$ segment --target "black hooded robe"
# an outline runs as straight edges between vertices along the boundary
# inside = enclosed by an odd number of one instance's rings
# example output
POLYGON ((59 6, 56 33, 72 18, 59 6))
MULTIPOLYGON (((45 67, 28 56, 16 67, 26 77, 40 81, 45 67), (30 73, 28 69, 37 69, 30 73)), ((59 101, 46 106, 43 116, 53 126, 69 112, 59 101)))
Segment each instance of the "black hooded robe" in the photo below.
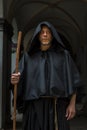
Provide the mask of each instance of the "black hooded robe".
POLYGON ((58 99, 56 107, 57 111, 58 121, 58 130, 69 130, 69 121, 66 120, 65 115, 67 106, 71 95, 76 92, 77 87, 80 85, 80 77, 77 69, 69 53, 64 46, 58 34, 55 29, 50 23, 46 22, 43 22, 38 25, 31 41, 29 51, 25 53, 24 54, 20 61, 19 68, 21 75, 20 81, 18 86, 17 107, 20 107, 21 102, 23 101, 23 116, 23 130, 53 130, 55 129, 54 118, 54 99, 51 97, 57 97, 58 99), (47 50, 45 51, 41 51, 40 48, 40 43, 38 39, 38 35, 41 30, 42 25, 46 25, 51 30, 53 37, 52 43, 51 47, 47 50), (46 98, 48 96, 51 98, 46 98))

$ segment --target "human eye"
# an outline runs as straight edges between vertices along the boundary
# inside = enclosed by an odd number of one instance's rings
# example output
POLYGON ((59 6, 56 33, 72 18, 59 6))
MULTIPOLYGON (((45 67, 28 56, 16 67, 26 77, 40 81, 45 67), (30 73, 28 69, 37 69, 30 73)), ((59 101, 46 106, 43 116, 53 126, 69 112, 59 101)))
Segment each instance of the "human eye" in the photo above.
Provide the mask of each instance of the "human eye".
POLYGON ((43 29, 40 33, 40 34, 44 34, 44 33, 43 29))
POLYGON ((51 34, 50 30, 47 30, 47 34, 51 34))

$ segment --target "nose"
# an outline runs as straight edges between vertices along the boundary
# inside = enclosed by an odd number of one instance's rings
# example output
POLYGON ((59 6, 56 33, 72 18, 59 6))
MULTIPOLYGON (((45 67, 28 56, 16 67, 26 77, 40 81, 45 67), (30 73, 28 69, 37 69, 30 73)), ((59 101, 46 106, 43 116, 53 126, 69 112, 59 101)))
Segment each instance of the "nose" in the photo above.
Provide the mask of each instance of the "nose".
POLYGON ((47 34, 47 32, 44 32, 44 36, 48 35, 47 34))

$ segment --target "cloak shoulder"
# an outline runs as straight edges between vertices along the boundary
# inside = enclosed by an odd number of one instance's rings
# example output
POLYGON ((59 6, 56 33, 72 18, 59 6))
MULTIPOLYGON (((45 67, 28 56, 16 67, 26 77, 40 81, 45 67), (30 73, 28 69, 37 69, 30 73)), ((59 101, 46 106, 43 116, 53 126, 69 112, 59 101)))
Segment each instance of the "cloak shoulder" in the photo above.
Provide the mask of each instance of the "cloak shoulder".
MULTIPOLYGON (((52 96, 64 96, 66 97, 74 93, 81 84, 81 80, 80 75, 76 66, 70 55, 67 50, 63 50, 65 51, 61 51, 58 53, 54 52, 50 52, 50 51, 44 53, 44 57, 42 54, 42 52, 39 52, 31 57, 26 52, 23 56, 20 62, 19 66, 19 70, 21 74, 21 76, 20 80, 19 85, 21 89, 21 91, 24 87, 25 89, 26 90, 22 92, 25 92, 25 98, 28 99, 39 98, 42 94, 42 96, 46 94, 47 89, 46 87, 48 83, 49 89, 49 95, 52 96), (48 64, 47 67, 46 69, 46 64, 48 64)), ((20 90, 19 92, 21 92, 20 90)))

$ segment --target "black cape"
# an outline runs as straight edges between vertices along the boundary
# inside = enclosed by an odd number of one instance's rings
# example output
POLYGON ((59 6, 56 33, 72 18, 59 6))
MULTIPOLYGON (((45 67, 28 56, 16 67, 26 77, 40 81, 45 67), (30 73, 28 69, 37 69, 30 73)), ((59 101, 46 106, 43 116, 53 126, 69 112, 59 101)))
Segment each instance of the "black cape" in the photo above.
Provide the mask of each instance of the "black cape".
POLYGON ((28 52, 24 53, 24 54, 20 61, 19 66, 19 71, 21 72, 21 76, 20 81, 18 86, 18 98, 20 99, 19 97, 23 97, 23 100, 31 100, 40 98, 42 96, 52 96, 63 97, 67 97, 71 95, 75 92, 76 92, 77 87, 79 87, 81 82, 80 80, 80 76, 75 64, 72 59, 69 53, 62 42, 62 41, 59 36, 55 29, 50 23, 46 22, 41 22, 37 27, 31 40, 30 45, 28 52), (53 37, 52 44, 50 48, 46 51, 41 51, 40 48, 40 43, 38 39, 38 35, 41 30, 42 25, 44 25, 48 26, 52 33, 53 37))

